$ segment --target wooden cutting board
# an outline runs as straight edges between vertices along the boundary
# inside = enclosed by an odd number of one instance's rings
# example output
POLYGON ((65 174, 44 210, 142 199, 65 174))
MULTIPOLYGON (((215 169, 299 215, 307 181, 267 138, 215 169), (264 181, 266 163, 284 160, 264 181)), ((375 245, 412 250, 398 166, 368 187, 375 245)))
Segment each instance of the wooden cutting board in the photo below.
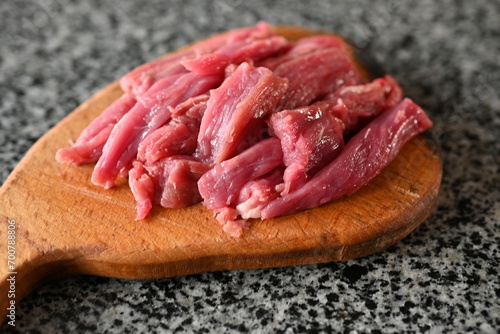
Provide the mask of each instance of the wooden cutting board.
MULTIPOLYGON (((200 204, 183 209, 167 209, 155 207, 148 218, 142 221, 135 221, 135 202, 126 182, 121 180, 115 188, 106 190, 90 183, 93 164, 78 167, 57 163, 54 158, 57 149, 68 146, 69 139, 75 139, 90 122, 122 93, 118 83, 114 82, 89 99, 40 139, 29 151, 0 189, 0 317, 3 319, 12 300, 18 302, 35 287, 49 280, 68 275, 86 274, 125 278, 158 278, 212 271, 284 266, 335 261, 364 256, 384 249, 405 237, 430 215, 435 205, 441 180, 442 162, 433 140, 420 136, 406 144, 397 158, 379 175, 357 193, 321 207, 290 216, 264 221, 255 221, 240 239, 234 239, 224 233, 210 212, 200 204), (15 296, 8 296, 14 287, 15 296)), ((297 27, 277 27, 277 32, 292 40, 317 33, 297 27)))

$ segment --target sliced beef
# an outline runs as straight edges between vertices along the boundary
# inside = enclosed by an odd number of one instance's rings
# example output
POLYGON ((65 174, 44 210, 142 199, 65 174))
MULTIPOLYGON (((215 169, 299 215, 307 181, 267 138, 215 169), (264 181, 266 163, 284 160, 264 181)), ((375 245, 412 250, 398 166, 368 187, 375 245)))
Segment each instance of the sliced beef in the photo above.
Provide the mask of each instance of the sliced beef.
POLYGON ((171 113, 169 107, 174 108, 189 98, 205 94, 211 89, 220 85, 223 79, 221 76, 204 76, 193 73, 186 73, 178 78, 175 83, 153 94, 148 93, 119 121, 113 129, 104 147, 103 152, 94 169, 92 176, 92 183, 108 188, 113 186, 120 170, 128 168, 131 162, 137 154, 139 143, 149 134, 164 124, 170 119, 171 113))
POLYGON ((331 110, 334 104, 324 104, 322 105, 314 105, 275 113, 271 116, 269 121, 273 135, 277 136, 280 140, 283 151, 284 161, 286 168, 283 178, 285 187, 282 193, 284 195, 298 188, 318 171, 336 158, 344 146, 343 133, 344 124, 341 120, 333 116, 331 110))
POLYGON ((267 58, 257 63, 258 66, 262 66, 274 70, 280 65, 292 60, 299 56, 303 56, 307 54, 312 53, 320 49, 333 48, 337 48, 343 50, 347 53, 350 52, 344 40, 340 37, 329 35, 320 35, 301 39, 294 43, 290 43, 287 52, 281 55, 267 58))
POLYGON ((180 63, 182 60, 196 57, 197 54, 195 50, 188 50, 183 52, 174 54, 158 60, 141 65, 121 78, 119 82, 123 91, 133 96, 137 99, 141 98, 155 83, 162 79, 173 75, 187 73, 187 71, 180 63))
POLYGON ((134 161, 131 168, 128 173, 128 179, 129 185, 134 196, 136 203, 136 219, 144 219, 150 211, 152 209, 155 195, 155 183, 154 179, 150 176, 145 168, 143 163, 139 161, 134 161))
POLYGON ((204 205, 210 209, 221 209, 228 206, 233 206, 237 204, 242 189, 247 183, 260 177, 268 173, 277 167, 283 165, 281 146, 278 138, 273 137, 261 141, 233 158, 218 163, 211 169, 207 173, 202 176, 198 183, 200 193, 204 199, 204 205))
POLYGON ((365 82, 355 63, 349 49, 342 40, 335 37, 322 36, 299 41, 289 52, 279 57, 267 60, 258 64, 270 68, 278 76, 289 79, 289 88, 284 98, 278 106, 277 110, 287 110, 308 105, 343 86, 360 84, 365 82))
POLYGON ((273 200, 279 197, 283 187, 283 180, 284 168, 281 166, 277 166, 274 170, 259 178, 250 181, 242 187, 238 201, 236 205, 236 211, 239 217, 243 219, 260 218, 262 209, 273 200))
POLYGON ((226 206, 213 210, 217 221, 222 225, 222 229, 228 234, 233 237, 240 237, 245 229, 251 225, 248 219, 261 217, 261 210, 280 195, 280 190, 283 184, 283 174, 284 168, 279 166, 268 173, 262 176, 248 182, 242 187, 238 199, 230 206, 226 206))
POLYGON ((133 167, 129 172, 129 183, 137 203, 137 219, 144 219, 151 209, 153 204, 158 204, 166 208, 182 208, 200 202, 202 198, 198 190, 197 183, 200 177, 209 169, 208 165, 197 161, 189 156, 172 156, 153 163, 144 163, 137 161, 133 161, 133 167))
POLYGON ((243 230, 249 227, 248 219, 261 216, 261 209, 278 197, 282 188, 284 168, 282 158, 281 146, 277 138, 273 137, 261 141, 233 158, 224 161, 216 165, 201 177, 198 183, 198 188, 204 200, 204 205, 214 211, 216 218, 225 232, 234 237, 240 237, 243 230))
POLYGON ((282 215, 291 214, 303 210, 319 206, 345 195, 352 194, 371 180, 395 158, 405 143, 412 138, 432 125, 430 120, 422 109, 412 101, 406 98, 394 107, 384 112, 376 118, 350 139, 341 153, 334 161, 324 168, 302 187, 294 192, 273 201, 262 210, 262 218, 266 219, 282 215))
POLYGON ((184 73, 172 74, 157 81, 148 89, 147 94, 140 96, 137 100, 146 108, 153 108, 159 97, 160 97, 174 87, 177 81, 184 77, 185 78, 189 78, 189 76, 185 76, 187 72, 184 73))
POLYGON ((120 98, 113 103, 84 130, 74 144, 69 148, 62 148, 57 151, 55 159, 59 162, 67 162, 78 165, 88 163, 96 162, 102 154, 103 148, 113 128, 118 121, 136 104, 136 100, 129 94, 123 94, 120 98))
POLYGON ((295 108, 308 105, 313 102, 343 86, 353 85, 365 82, 358 72, 354 63, 348 54, 337 48, 330 48, 328 49, 321 49, 303 56, 299 56, 276 67, 274 72, 277 76, 288 78, 290 86, 285 97, 277 108, 282 110, 295 108), (307 81, 307 85, 303 84, 307 81))
MULTIPOLYGON (((272 172, 283 165, 280 141, 274 137, 263 140, 236 156, 217 164, 200 178, 198 182, 198 188, 204 200, 204 205, 215 212, 216 217, 223 227, 224 231, 233 236, 239 236, 248 225, 247 219, 239 219, 240 215, 247 217, 260 211, 260 208, 278 195, 278 191, 273 191, 272 184, 276 178, 272 172), (259 185, 264 197, 258 198, 259 185), (267 174, 273 174, 274 179, 266 177, 267 174), (239 211, 235 208, 240 204, 239 211)), ((281 180, 280 174, 277 180, 281 180)))
POLYGON ((224 46, 212 53, 201 55, 193 59, 188 59, 181 61, 187 70, 201 74, 208 75, 223 73, 226 67, 230 64, 239 64, 245 61, 257 61, 282 52, 289 48, 290 43, 285 38, 275 36, 264 39, 256 40, 235 42, 224 46))
MULTIPOLYGON (((335 102, 335 106, 330 109, 335 116, 343 120, 345 125, 344 133, 347 134, 358 130, 370 120, 385 110, 393 107, 401 101, 403 96, 402 88, 398 84, 391 76, 387 75, 385 77, 376 79, 367 84, 361 85, 356 85, 343 87, 325 97, 323 101, 330 101, 325 104, 328 105, 332 102, 335 102)), ((324 102, 318 102, 317 105, 324 105, 324 102)))
POLYGON ((268 69, 262 67, 256 68, 244 62, 225 80, 219 88, 211 91, 210 98, 207 103, 207 108, 201 122, 200 132, 198 138, 198 145, 196 156, 203 161, 214 163, 218 163, 230 158, 246 149, 262 138, 263 134, 266 130, 266 119, 273 111, 287 89, 287 80, 277 77, 268 69))
POLYGON ((244 41, 261 39, 270 37, 274 35, 269 25, 263 21, 254 26, 238 29, 222 34, 214 36, 203 41, 199 42, 183 51, 177 52, 168 56, 139 66, 121 78, 120 83, 122 89, 134 97, 139 98, 155 83, 161 79, 172 75, 186 73, 187 71, 181 63, 182 60, 192 59, 201 55, 213 52, 224 45, 244 41))
POLYGON ((139 145, 138 150, 137 159, 141 161, 154 162, 172 155, 190 155, 194 153, 197 146, 197 141, 201 120, 207 105, 208 95, 202 95, 190 99, 171 111, 171 121, 147 135, 139 145))
POLYGON ((261 217, 261 210, 271 202, 280 196, 280 190, 283 184, 283 176, 284 168, 279 166, 266 174, 248 182, 242 187, 238 198, 231 206, 227 206, 220 208, 214 210, 216 218, 221 225, 224 231, 233 237, 238 237, 242 235, 244 229, 250 226, 248 219, 261 217))
POLYGON ((213 37, 156 61, 140 66, 123 77, 119 83, 126 93, 102 113, 80 136, 72 147, 57 151, 56 160, 78 164, 97 161, 92 176, 92 183, 108 188, 113 186, 118 176, 128 176, 129 184, 137 203, 137 219, 145 218, 155 203, 167 208, 179 208, 203 201, 206 207, 213 210, 224 231, 237 238, 249 224, 248 219, 276 217, 315 207, 345 195, 351 194, 367 183, 394 159, 406 142, 432 125, 424 111, 409 99, 402 100, 402 89, 390 75, 366 83, 366 73, 359 68, 348 45, 342 38, 328 35, 310 37, 291 43, 276 35, 268 24, 260 23, 252 27, 239 29, 213 37))

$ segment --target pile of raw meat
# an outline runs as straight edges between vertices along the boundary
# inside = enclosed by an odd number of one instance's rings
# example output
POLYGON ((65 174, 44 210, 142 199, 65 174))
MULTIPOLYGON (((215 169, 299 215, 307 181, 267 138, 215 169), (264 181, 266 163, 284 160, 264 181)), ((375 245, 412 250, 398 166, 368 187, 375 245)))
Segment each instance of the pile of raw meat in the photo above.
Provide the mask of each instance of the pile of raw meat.
POLYGON ((96 162, 91 182, 105 188, 113 187, 118 177, 128 177, 130 187, 137 202, 137 219, 144 219, 155 203, 168 208, 180 208, 200 202, 213 211, 226 232, 232 236, 240 236, 252 218, 266 219, 316 207, 345 195, 351 194, 367 183, 393 160, 406 142, 432 125, 424 111, 409 99, 404 98, 400 87, 392 77, 387 76, 368 82, 353 58, 350 49, 342 39, 331 35, 321 35, 290 42, 275 34, 268 24, 260 23, 255 26, 236 30, 203 41, 185 50, 136 68, 121 79, 120 84, 124 94, 89 125, 71 147, 60 149, 56 156, 58 161, 79 164, 96 162))

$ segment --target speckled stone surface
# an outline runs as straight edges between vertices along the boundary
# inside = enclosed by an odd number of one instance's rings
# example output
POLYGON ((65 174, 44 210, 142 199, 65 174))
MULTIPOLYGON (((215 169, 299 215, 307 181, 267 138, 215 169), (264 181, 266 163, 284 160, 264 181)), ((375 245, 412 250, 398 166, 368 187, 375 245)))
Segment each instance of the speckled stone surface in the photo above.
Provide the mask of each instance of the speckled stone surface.
POLYGON ((499 1, 298 1, 247 1, 237 0, 193 1, 1 0, 0 5, 0 183, 4 181, 31 145, 50 128, 91 95, 135 66, 209 34, 265 20, 277 24, 295 24, 339 32, 370 51, 403 86, 407 94, 426 109, 435 123, 434 132, 440 143, 444 159, 444 178, 436 212, 414 233, 386 251, 363 258, 344 262, 271 269, 210 273, 182 277, 143 281, 87 277, 61 279, 43 286, 29 295, 17 307, 15 328, 4 324, 0 330, 7 333, 74 333, 241 332, 285 333, 322 332, 359 333, 500 333, 500 193, 500 46, 499 1))

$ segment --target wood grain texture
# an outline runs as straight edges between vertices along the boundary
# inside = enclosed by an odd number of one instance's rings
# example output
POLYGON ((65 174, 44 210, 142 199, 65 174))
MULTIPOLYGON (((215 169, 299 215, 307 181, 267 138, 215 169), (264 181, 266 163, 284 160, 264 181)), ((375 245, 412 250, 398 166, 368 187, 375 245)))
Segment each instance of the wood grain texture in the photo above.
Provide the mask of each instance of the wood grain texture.
MULTIPOLYGON (((0 189, 0 297, 0 318, 4 318, 9 300, 6 296, 9 289, 7 261, 7 224, 11 219, 16 221, 16 300, 18 301, 38 285, 48 280, 67 275, 89 274, 125 278, 156 278, 190 274, 208 271, 272 267, 336 261, 363 256, 380 251, 402 239, 430 215, 435 205, 441 180, 442 161, 432 142, 421 136, 407 143, 396 159, 379 175, 357 193, 321 207, 290 216, 264 221, 255 221, 240 239, 234 239, 224 233, 210 212, 200 204, 182 209, 168 209, 154 207, 149 217, 142 221, 135 221, 135 202, 125 180, 120 180, 115 188, 108 190, 92 185, 90 181, 93 165, 75 166, 57 163, 54 158, 57 149, 68 146, 95 117, 123 93, 115 81, 79 107, 38 141, 30 150, 0 189)), ((292 40, 316 33, 297 27, 278 27, 277 32, 292 40)))

